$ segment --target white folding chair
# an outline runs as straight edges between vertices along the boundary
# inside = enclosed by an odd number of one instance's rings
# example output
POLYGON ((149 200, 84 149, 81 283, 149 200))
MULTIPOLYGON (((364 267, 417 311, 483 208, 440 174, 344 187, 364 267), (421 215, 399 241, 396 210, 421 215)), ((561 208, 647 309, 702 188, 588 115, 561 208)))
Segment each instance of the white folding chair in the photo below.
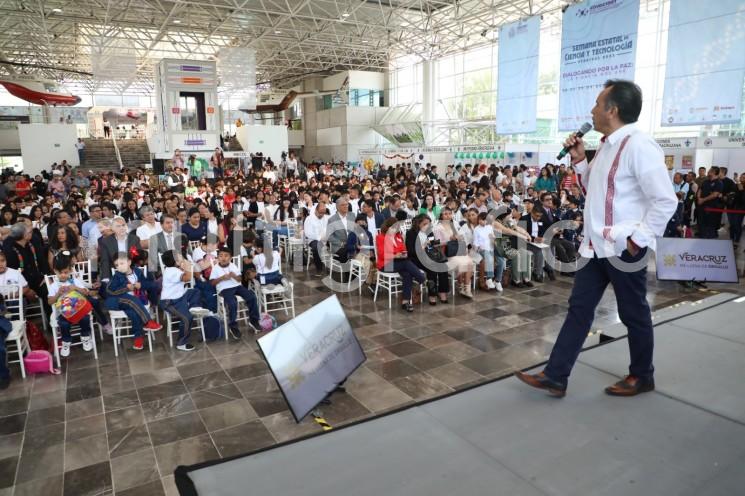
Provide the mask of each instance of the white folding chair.
MULTIPOLYGON (((112 336, 114 343, 115 356, 118 357, 118 349, 121 344, 121 339, 134 338, 132 323, 123 310, 109 310, 110 323, 112 328, 112 336)), ((144 305, 150 316, 159 322, 160 318, 157 309, 153 312, 149 303, 144 305)), ((143 335, 147 337, 149 351, 152 353, 152 331, 143 330, 143 335)), ((144 275, 147 275, 147 267, 141 267, 144 275)), ((112 276, 116 272, 112 267, 112 276)))
MULTIPOLYGON (((173 334, 178 334, 178 325, 179 319, 172 316, 168 311, 164 311, 166 323, 165 330, 169 340, 169 344, 172 348, 174 345, 173 338, 173 334)), ((206 338, 204 326, 203 319, 205 315, 194 315, 194 318, 197 320, 202 337, 202 341, 206 343, 206 338)))
POLYGON ((5 339, 6 345, 6 352, 8 356, 8 364, 14 363, 18 363, 20 367, 22 377, 26 379, 25 365, 23 359, 25 353, 30 352, 30 347, 27 339, 24 312, 24 304, 21 285, 0 285, 0 294, 2 294, 5 300, 6 312, 5 317, 11 322, 12 330, 5 339), (11 354, 17 355, 18 359, 11 359, 11 354))
MULTIPOLYGON (((55 305, 52 305, 52 313, 50 319, 50 325, 52 332, 55 360, 58 367, 61 367, 61 357, 59 352, 61 335, 60 333, 58 319, 59 314, 55 305)), ((94 315, 91 311, 90 320, 90 333, 94 357, 98 361, 97 346, 95 338, 94 315)), ((72 324, 70 333, 73 338, 82 336, 80 324, 72 324)), ((58 280, 56 275, 45 275, 45 282, 48 291, 52 284, 58 280)), ((71 346, 82 346, 82 340, 76 343, 71 343, 71 346)), ((99 333, 102 339, 102 333, 99 322, 99 333)))
MULTIPOLYGON (((217 297, 217 304, 218 316, 223 320, 225 332, 225 341, 229 340, 227 307, 222 296, 218 292, 217 297)), ((243 321, 251 323, 247 303, 238 295, 236 295, 237 307, 237 313, 236 324, 243 321)), ((241 271, 242 261, 241 256, 235 256, 231 258, 231 262, 237 266, 241 271)), ((213 260, 212 266, 217 265, 217 260, 213 260)), ((255 297, 259 298, 258 293, 255 297)))
POLYGON ((399 274, 395 272, 385 272, 381 270, 378 270, 376 280, 376 284, 374 296, 374 301, 377 301, 378 291, 381 289, 385 289, 388 293, 388 297, 389 309, 392 308, 392 295, 401 293, 402 289, 402 280, 399 274))
POLYGON ((87 288, 91 288, 93 283, 92 278, 91 260, 86 260, 81 262, 76 262, 73 266, 73 272, 74 276, 80 279, 86 284, 87 288))
POLYGON ((360 296, 362 293, 362 287, 368 276, 363 264, 359 260, 353 259, 350 262, 350 273, 348 283, 347 282, 348 291, 352 291, 352 281, 356 279, 358 282, 358 292, 360 296))
POLYGON ((262 285, 257 281, 253 281, 253 291, 259 298, 259 305, 262 309, 264 313, 270 313, 280 311, 284 311, 287 316, 291 311, 293 319, 295 316, 294 293, 294 284, 288 280, 287 286, 280 284, 274 284, 262 285))

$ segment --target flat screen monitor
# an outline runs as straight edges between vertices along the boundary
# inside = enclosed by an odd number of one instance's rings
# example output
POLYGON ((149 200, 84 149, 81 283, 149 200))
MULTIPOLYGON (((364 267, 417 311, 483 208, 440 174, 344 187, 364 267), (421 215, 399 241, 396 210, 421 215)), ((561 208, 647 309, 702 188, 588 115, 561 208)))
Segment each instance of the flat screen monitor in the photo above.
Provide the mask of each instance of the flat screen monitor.
POLYGON ((351 327, 337 296, 333 295, 258 340, 258 343, 286 401, 295 419, 298 423, 355 371, 367 358, 351 327))

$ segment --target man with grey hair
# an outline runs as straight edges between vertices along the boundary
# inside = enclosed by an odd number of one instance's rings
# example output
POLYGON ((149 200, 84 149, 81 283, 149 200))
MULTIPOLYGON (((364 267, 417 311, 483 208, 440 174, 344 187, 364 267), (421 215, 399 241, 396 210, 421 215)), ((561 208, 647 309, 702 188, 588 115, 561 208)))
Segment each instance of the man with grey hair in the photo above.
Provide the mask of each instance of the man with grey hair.
POLYGON ((127 222, 121 217, 117 216, 112 221, 113 234, 100 238, 98 244, 99 250, 99 276, 102 282, 107 282, 112 277, 112 270, 115 261, 119 253, 129 254, 133 247, 138 252, 142 251, 139 239, 134 232, 128 232, 127 222))
POLYGON ((355 215, 349 211, 349 203, 346 198, 342 197, 336 201, 337 212, 328 219, 327 228, 328 239, 330 250, 333 256, 343 264, 348 260, 347 249, 348 234, 354 229, 355 223, 355 215))
POLYGON ((9 234, 3 242, 3 251, 6 255, 7 263, 8 267, 19 270, 28 283, 29 287, 35 290, 42 300, 46 302, 47 291, 42 270, 39 264, 42 259, 31 246, 32 227, 23 222, 18 222, 11 227, 9 234))
POLYGON ((142 219, 142 223, 136 230, 136 234, 145 250, 149 247, 149 241, 151 237, 156 235, 163 230, 160 223, 156 221, 154 209, 149 205, 145 205, 140 208, 140 216, 142 219))

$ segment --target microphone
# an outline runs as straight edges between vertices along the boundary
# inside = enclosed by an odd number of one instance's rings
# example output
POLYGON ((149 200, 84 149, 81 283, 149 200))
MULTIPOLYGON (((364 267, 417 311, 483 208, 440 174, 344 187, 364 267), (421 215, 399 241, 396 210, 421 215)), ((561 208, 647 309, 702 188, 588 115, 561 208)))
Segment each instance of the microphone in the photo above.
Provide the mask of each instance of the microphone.
MULTIPOLYGON (((585 122, 577 132, 576 131, 575 137, 580 138, 591 130, 592 130, 592 126, 589 122, 585 122)), ((556 159, 561 160, 565 156, 566 156, 569 151, 570 147, 564 147, 557 156, 556 159)))

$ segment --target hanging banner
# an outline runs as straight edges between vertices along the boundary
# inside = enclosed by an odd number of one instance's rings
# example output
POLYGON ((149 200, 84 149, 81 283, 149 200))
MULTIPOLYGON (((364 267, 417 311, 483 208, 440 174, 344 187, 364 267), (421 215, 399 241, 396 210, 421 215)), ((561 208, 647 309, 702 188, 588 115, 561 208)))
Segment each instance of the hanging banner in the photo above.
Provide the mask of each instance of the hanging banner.
POLYGON ((741 0, 719 0, 715 2, 703 2, 699 0, 672 0, 671 5, 666 70, 662 111, 662 126, 739 123, 741 117, 743 84, 745 72, 745 3, 741 0))
POLYGON ((498 89, 496 129, 498 134, 532 133, 536 131, 538 80, 538 62, 540 35, 540 15, 528 19, 504 25, 500 29, 499 36, 498 89))
POLYGON ((575 131, 585 122, 591 122, 591 110, 605 82, 610 79, 634 80, 635 56, 639 9, 639 0, 589 0, 569 7, 563 14, 558 131, 575 131))

